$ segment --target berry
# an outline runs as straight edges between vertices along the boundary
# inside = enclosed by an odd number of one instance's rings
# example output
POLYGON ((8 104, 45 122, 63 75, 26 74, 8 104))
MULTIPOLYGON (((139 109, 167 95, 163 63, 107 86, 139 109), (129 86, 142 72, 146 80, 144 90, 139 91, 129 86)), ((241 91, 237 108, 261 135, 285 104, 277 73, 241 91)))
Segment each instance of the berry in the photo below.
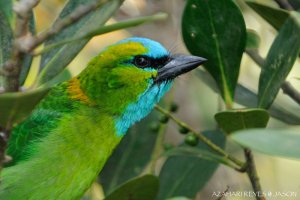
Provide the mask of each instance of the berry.
POLYGON ((198 143, 199 142, 197 137, 193 134, 188 134, 185 138, 185 143, 188 145, 192 146, 196 146, 198 143))

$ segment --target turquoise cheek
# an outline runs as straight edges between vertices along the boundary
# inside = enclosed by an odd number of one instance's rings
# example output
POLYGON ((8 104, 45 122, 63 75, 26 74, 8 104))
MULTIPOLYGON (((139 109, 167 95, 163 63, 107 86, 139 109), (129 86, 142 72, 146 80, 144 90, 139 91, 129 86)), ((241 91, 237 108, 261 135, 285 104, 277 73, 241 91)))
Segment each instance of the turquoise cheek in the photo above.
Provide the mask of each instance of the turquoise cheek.
POLYGON ((134 124, 135 122, 139 121, 150 113, 153 108, 170 88, 171 88, 173 82, 169 81, 168 82, 164 82, 159 85, 153 85, 152 86, 153 82, 149 83, 149 87, 147 88, 145 92, 140 95, 139 96, 137 101, 128 105, 125 110, 121 116, 115 119, 115 125, 117 136, 122 136, 127 132, 128 128, 134 124))

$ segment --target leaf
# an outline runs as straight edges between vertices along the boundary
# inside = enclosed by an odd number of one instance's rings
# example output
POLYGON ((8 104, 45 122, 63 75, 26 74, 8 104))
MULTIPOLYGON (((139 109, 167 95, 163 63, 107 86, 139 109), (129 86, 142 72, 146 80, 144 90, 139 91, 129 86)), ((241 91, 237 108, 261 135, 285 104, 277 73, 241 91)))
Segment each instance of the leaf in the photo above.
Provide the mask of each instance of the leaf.
MULTIPOLYGON (((30 69, 33 58, 33 56, 28 54, 26 54, 22 64, 20 75, 19 81, 19 85, 23 85, 26 79, 30 69)), ((32 12, 30 16, 29 25, 29 30, 32 35, 35 35, 36 33, 36 27, 34 13, 32 12)))
POLYGON ((271 7, 266 5, 251 1, 245 1, 249 6, 269 23, 277 30, 279 30, 289 16, 289 12, 282 9, 276 8, 271 7))
POLYGON ((40 52, 40 54, 41 54, 59 46, 85 39, 91 39, 92 37, 122 29, 123 29, 140 25, 145 23, 154 21, 159 20, 166 19, 167 15, 166 13, 157 13, 157 14, 149 16, 133 18, 133 19, 126 20, 109 25, 103 26, 102 26, 84 34, 80 36, 74 38, 63 40, 59 42, 49 45, 40 52))
POLYGON ((299 131, 285 130, 281 130, 259 129, 253 129, 251 130, 247 130, 239 131, 231 135, 232 139, 234 140, 243 146, 245 146, 257 151, 267 154, 275 156, 279 156, 283 157, 300 159, 300 136, 299 131))
POLYGON ((8 93, 0 94, 0 126, 4 127, 8 127, 15 124, 20 122, 27 117, 39 102, 47 93, 49 90, 49 88, 40 88, 38 89, 32 90, 24 92, 8 93))
POLYGON ((183 39, 188 49, 192 54, 204 57, 208 60, 204 66, 216 81, 222 96, 228 106, 230 107, 233 101, 234 93, 238 78, 241 59, 246 43, 246 29, 243 17, 237 5, 231 0, 188 0, 183 14, 182 25, 183 39))
POLYGON ((144 169, 150 160, 150 156, 152 152, 156 140, 157 134, 152 133, 148 126, 153 120, 157 119, 157 113, 153 112, 148 117, 144 119, 140 122, 132 127, 124 137, 107 162, 104 167, 100 174, 101 183, 106 193, 108 193, 114 189, 118 185, 124 182, 129 179, 134 177, 140 174, 144 169))
MULTIPOLYGON (((192 157, 188 155, 182 156, 173 156, 167 159, 162 168, 159 175, 160 183, 160 190, 157 200, 163 200, 175 196, 184 196, 192 198, 202 189, 214 173, 218 166, 218 163, 209 161, 198 157, 192 157)), ((213 142, 219 146, 224 147, 226 139, 223 133, 219 131, 207 131, 203 134, 213 141, 213 142)), ((199 143, 195 148, 202 150, 211 151, 208 146, 203 143, 199 143)))
POLYGON ((189 146, 180 146, 171 149, 164 153, 162 156, 170 157, 173 156, 189 156, 211 161, 219 163, 226 165, 231 166, 230 163, 231 164, 226 158, 219 155, 203 149, 191 147, 189 146))
POLYGON ((247 29, 247 35, 246 48, 249 49, 258 49, 260 45, 260 38, 258 34, 255 30, 249 29, 247 29))
POLYGON ((229 110, 217 113, 215 116, 216 121, 217 121, 219 126, 227 133, 231 133, 238 130, 253 128, 264 128, 266 127, 269 120, 269 115, 267 111, 263 109, 236 109, 234 110, 229 110))
MULTIPOLYGON (((14 0, 3 0, 1 1, 0 2, 0 12, 2 16, 1 17, 1 18, 4 17, 6 21, 7 21, 11 28, 13 28, 14 25, 13 20, 13 11, 12 7, 13 7, 14 0)), ((1 28, 0 30, 2 30, 1 28)))
MULTIPOLYGON (((295 125, 299 125, 300 123, 300 116, 296 113, 291 111, 295 110, 293 109, 288 109, 287 105, 280 103, 275 103, 277 102, 273 103, 269 109, 269 113, 272 117, 282 121, 288 124, 295 125)), ((235 102, 236 102, 247 107, 256 107, 258 100, 257 94, 256 94, 247 88, 240 84, 239 83, 236 89, 235 102)), ((202 70, 197 70, 197 73, 198 77, 214 91, 217 93, 219 93, 218 89, 215 83, 212 79, 207 73, 202 70)))
MULTIPOLYGON (((1 11, 0 13, 0 71, 4 70, 3 69, 3 65, 10 57, 12 49, 12 44, 13 34, 8 22, 3 15, 1 11)), ((4 79, 3 75, 0 75, 0 87, 3 87, 4 83, 4 79)))
MULTIPOLYGON (((45 46, 73 37, 77 37, 83 34, 95 29, 95 28, 103 25, 113 14, 119 7, 124 0, 110 0, 100 7, 86 16, 81 19, 81 20, 65 29, 53 37, 46 41, 45 46)), ((38 85, 43 84, 53 78, 63 70, 73 59, 85 45, 90 39, 86 39, 79 42, 65 45, 58 48, 52 50, 42 56, 40 67, 42 70, 38 78, 38 85)), ((93 0, 69 0, 67 4, 64 8, 59 18, 63 18, 73 11, 80 5, 90 3, 95 1, 93 0)))
POLYGON ((300 14, 296 12, 292 12, 291 17, 284 23, 270 49, 261 71, 259 82, 258 99, 259 97, 258 107, 263 108, 269 108, 276 96, 282 84, 285 80, 291 69, 300 51, 300 14))
POLYGON ((146 175, 141 177, 133 179, 129 181, 122 185, 106 197, 104 200, 154 200, 158 192, 159 186, 159 181, 157 177, 150 175, 146 175))

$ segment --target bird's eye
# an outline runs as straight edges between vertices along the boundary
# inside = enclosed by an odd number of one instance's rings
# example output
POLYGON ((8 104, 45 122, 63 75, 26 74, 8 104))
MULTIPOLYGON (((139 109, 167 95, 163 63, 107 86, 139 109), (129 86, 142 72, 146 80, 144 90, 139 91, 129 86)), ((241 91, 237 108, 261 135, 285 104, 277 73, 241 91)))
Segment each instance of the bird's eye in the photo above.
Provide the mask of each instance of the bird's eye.
POLYGON ((149 67, 151 63, 150 59, 144 56, 136 56, 134 59, 134 63, 137 67, 144 68, 149 67))

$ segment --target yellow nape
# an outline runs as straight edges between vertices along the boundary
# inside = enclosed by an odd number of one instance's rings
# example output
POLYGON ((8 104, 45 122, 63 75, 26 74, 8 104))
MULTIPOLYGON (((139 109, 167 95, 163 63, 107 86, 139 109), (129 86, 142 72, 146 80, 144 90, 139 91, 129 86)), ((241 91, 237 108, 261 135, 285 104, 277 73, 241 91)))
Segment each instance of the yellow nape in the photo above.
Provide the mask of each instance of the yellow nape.
POLYGON ((68 82, 68 84, 67 91, 69 95, 70 98, 74 100, 77 100, 84 103, 91 105, 95 105, 95 103, 90 99, 89 98, 82 90, 80 86, 80 81, 75 77, 68 82))

